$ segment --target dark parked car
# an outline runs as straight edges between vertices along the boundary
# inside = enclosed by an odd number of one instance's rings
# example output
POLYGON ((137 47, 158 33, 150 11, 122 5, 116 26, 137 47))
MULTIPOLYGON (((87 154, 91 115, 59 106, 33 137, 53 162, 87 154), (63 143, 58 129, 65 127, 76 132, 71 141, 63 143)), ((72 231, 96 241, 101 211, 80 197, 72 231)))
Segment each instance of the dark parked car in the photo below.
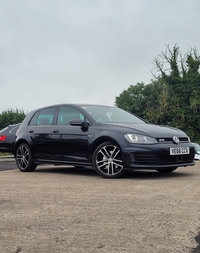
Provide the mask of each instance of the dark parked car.
POLYGON ((150 124, 136 116, 116 107, 95 105, 59 104, 34 110, 28 114, 22 123, 17 133, 16 141, 14 149, 14 153, 19 170, 23 172, 34 171, 38 164, 49 163, 57 165, 62 164, 77 166, 92 166, 96 171, 100 175, 107 178, 115 178, 120 177, 124 174, 125 170, 144 169, 151 169, 161 172, 173 172, 177 167, 194 165, 194 156, 195 150, 188 136, 182 131, 174 128, 150 124))
POLYGON ((15 138, 16 132, 18 129, 20 125, 21 124, 13 124, 11 125, 10 125, 6 127, 0 131, 0 152, 7 152, 11 153, 12 151, 13 145, 15 141, 15 138))

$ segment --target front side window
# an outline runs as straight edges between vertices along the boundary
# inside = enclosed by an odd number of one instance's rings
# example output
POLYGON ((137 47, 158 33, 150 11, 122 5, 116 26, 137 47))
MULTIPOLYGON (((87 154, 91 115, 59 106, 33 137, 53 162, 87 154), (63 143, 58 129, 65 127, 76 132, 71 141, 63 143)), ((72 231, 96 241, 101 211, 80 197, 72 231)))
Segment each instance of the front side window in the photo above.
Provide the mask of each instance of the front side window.
POLYGON ((59 109, 57 121, 57 125, 70 125, 70 120, 75 119, 80 119, 84 120, 84 115, 76 108, 69 106, 61 106, 59 109))
POLYGON ((31 120, 29 124, 30 125, 52 125, 53 123, 54 116, 56 111, 56 108, 54 107, 50 108, 41 110, 36 113, 35 114, 31 120))

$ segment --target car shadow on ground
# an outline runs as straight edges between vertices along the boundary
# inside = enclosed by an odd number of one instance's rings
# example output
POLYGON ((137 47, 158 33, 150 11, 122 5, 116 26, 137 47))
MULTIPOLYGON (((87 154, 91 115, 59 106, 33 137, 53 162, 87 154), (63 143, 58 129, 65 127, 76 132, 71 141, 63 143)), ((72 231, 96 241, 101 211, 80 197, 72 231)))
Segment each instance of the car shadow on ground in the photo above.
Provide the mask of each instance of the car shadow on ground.
POLYGON ((153 179, 170 178, 178 178, 192 176, 192 174, 191 173, 187 171, 183 171, 179 170, 169 173, 160 173, 154 170, 136 170, 132 172, 127 172, 124 177, 125 178, 143 179, 153 179))
POLYGON ((50 166, 46 165, 45 167, 43 166, 38 166, 34 172, 35 173, 48 173, 65 174, 77 175, 94 176, 98 176, 94 169, 88 167, 86 168, 76 168, 72 166, 50 166))
MULTIPOLYGON (((183 169, 184 170, 178 169, 176 171, 169 173, 160 173, 154 170, 143 170, 127 171, 124 176, 119 179, 135 179, 139 180, 150 179, 152 180, 170 178, 175 178, 188 177, 194 175, 187 170, 183 169)), ((77 175, 95 177, 103 178, 96 173, 94 169, 89 167, 81 168, 74 168, 72 165, 71 167, 67 166, 38 166, 34 173, 51 173, 64 174, 77 175)))

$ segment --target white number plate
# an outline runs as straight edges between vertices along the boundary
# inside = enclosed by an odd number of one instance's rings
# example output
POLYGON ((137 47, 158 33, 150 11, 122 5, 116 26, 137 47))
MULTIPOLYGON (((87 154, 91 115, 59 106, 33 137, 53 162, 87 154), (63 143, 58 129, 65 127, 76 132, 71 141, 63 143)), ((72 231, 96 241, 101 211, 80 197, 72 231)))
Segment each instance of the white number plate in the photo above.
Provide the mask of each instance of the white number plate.
POLYGON ((190 151, 189 147, 179 147, 175 148, 170 148, 170 155, 174 155, 189 154, 190 152, 190 151))

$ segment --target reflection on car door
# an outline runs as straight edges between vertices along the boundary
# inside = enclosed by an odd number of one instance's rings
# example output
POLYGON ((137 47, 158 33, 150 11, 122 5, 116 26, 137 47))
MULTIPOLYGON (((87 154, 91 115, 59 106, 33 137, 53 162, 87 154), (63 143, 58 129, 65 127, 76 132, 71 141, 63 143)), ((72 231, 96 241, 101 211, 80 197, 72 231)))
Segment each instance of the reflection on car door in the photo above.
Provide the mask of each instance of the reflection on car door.
POLYGON ((34 155, 38 160, 50 160, 52 156, 51 136, 52 134, 52 127, 55 115, 56 110, 56 106, 51 108, 45 109, 37 112, 33 117, 30 122, 28 127, 28 131, 29 139, 32 144, 32 147, 34 155))
POLYGON ((81 126, 71 126, 69 123, 70 120, 75 119, 83 119, 84 115, 76 108, 72 106, 61 106, 58 111, 57 124, 53 126, 52 133, 53 131, 52 138, 52 149, 53 159, 61 161, 66 161, 73 164, 73 162, 85 162, 87 165, 88 159, 88 132, 82 130, 81 126))

